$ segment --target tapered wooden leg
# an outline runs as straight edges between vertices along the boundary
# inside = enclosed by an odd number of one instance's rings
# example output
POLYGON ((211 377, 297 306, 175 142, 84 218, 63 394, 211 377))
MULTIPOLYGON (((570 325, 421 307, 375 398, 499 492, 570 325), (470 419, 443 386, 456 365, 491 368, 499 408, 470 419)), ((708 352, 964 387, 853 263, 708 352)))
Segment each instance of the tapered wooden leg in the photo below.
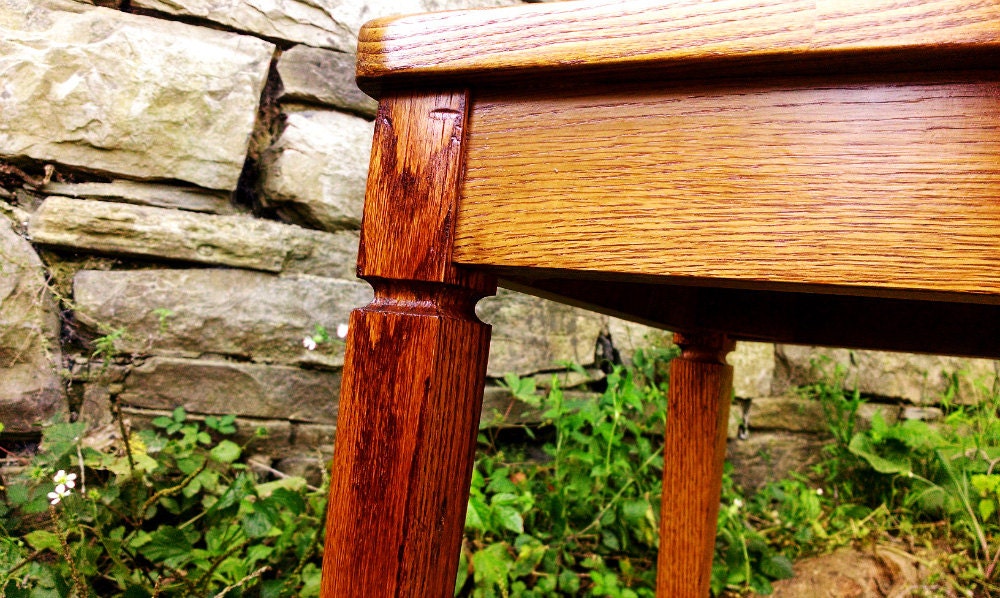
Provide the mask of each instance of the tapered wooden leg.
POLYGON ((358 263, 359 276, 372 283, 376 299, 369 305, 352 313, 345 357, 324 552, 321 598, 448 598, 453 595, 484 384, 490 329, 474 316, 475 301, 496 291, 494 277, 454 266, 450 258, 463 164, 468 97, 467 90, 404 92, 380 99, 365 203, 358 263))
POLYGON ((399 290, 352 314, 345 366, 332 479, 324 564, 323 597, 445 597, 453 594, 480 412, 490 330, 472 314, 472 301, 454 289, 422 289, 408 297, 399 290))
POLYGON ((727 424, 732 384, 732 367, 725 363, 725 356, 734 346, 722 335, 675 335, 675 342, 682 348, 682 354, 671 363, 664 457, 664 476, 656 595, 660 598, 704 598, 708 596, 725 450, 727 424))

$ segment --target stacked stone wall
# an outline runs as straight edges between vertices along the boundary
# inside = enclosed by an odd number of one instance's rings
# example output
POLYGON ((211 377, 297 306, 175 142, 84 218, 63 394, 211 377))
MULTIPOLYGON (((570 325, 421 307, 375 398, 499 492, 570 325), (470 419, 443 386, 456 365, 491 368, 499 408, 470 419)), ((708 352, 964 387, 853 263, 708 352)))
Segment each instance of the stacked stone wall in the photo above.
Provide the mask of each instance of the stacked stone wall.
MULTIPOLYGON (((7 438, 37 434, 40 424, 51 417, 83 417, 97 426, 109 426, 116 409, 138 426, 181 405, 195 417, 236 413, 248 431, 261 426, 270 432, 261 456, 286 469, 300 468, 331 449, 344 345, 335 333, 352 309, 369 301, 371 289, 353 276, 375 103, 353 85, 355 37, 363 21, 388 14, 520 4, 520 0, 79 0, 0 0, 0 329, 0 416, 7 438), (302 342, 315 335, 322 341, 313 349, 302 342)), ((732 452, 750 483, 768 471, 813 459, 823 426, 814 408, 786 395, 793 386, 813 379, 810 349, 746 343, 734 355, 741 409, 734 409, 732 452), (748 416, 751 436, 735 431, 748 416)), ((584 364, 595 374, 595 341, 608 333, 627 359, 649 330, 508 291, 479 304, 480 317, 495 325, 488 372, 492 381, 509 372, 544 379, 565 360, 584 364)), ((995 362, 865 353, 827 352, 848 365, 864 392, 883 397, 895 416, 933 417, 933 408, 905 410, 898 403, 928 407, 954 371, 965 368, 981 379, 996 374, 995 362)), ((499 410, 511 421, 528 421, 533 415, 492 385, 487 391, 486 422, 499 410)))

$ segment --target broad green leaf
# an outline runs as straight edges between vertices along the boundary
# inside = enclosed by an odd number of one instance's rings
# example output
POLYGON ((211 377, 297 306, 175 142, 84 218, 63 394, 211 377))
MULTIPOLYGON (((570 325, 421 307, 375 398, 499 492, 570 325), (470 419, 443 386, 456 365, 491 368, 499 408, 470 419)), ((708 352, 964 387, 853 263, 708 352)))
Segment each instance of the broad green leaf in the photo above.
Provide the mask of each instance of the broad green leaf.
POLYGON ((478 586, 484 586, 488 587, 499 586, 502 591, 506 591, 508 587, 508 572, 513 561, 505 543, 495 543, 473 554, 472 559, 474 578, 478 586))
POLYGON ((794 575, 792 564, 787 558, 782 555, 769 555, 760 560, 760 569, 764 574, 773 579, 791 579, 794 575))
POLYGON ((850 452, 865 460, 871 467, 880 473, 891 474, 904 474, 912 471, 912 464, 909 458, 904 456, 899 456, 891 459, 878 455, 870 438, 862 433, 857 433, 851 440, 848 448, 850 452))
POLYGON ((36 550, 50 550, 61 555, 61 543, 58 536, 52 532, 44 530, 35 530, 24 535, 24 539, 30 546, 36 550))
POLYGON ((520 534, 524 532, 523 521, 521 514, 517 512, 514 508, 506 506, 495 506, 493 510, 496 519, 502 528, 515 532, 520 534))
POLYGON ((241 450, 240 446, 233 442, 228 440, 222 440, 219 444, 210 451, 211 457, 217 461, 224 463, 231 463, 237 460, 241 454, 241 450))
POLYGON ((981 519, 984 522, 988 521, 996 511, 996 503, 992 498, 981 499, 978 505, 978 508, 981 519))
POLYGON ((174 527, 162 526, 150 535, 150 541, 139 548, 140 552, 146 557, 155 562, 162 562, 186 558, 193 549, 192 542, 184 532, 174 527))

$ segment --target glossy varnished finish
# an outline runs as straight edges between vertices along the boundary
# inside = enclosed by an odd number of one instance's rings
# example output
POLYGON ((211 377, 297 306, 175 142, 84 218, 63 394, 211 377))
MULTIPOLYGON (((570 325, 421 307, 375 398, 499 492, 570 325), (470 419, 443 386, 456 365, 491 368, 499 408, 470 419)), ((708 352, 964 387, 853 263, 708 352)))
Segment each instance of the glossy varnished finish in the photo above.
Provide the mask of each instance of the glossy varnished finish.
POLYGON ((422 93, 383 98, 378 115, 359 255, 359 274, 376 289, 373 303, 352 313, 345 357, 327 523, 322 584, 322 598, 388 598, 447 597, 453 592, 472 468, 491 329, 474 316, 474 302, 496 289, 491 275, 462 271, 451 264, 450 249, 461 168, 466 113, 464 93, 422 93))
POLYGON ((789 283, 1000 295, 1000 116, 1000 75, 990 71, 946 75, 739 81, 650 85, 602 90, 589 88, 530 93, 485 92, 476 98, 472 116, 466 174, 454 254, 456 262, 474 265, 502 265, 782 284, 789 283))
POLYGON ((392 290, 371 305, 352 314, 344 370, 324 557, 323 598, 447 597, 453 593, 474 453, 489 342, 489 327, 474 319, 471 297, 457 302, 452 290, 443 292, 446 297, 392 290))
POLYGON ((463 158, 467 124, 468 92, 464 90, 420 91, 401 93, 381 100, 376 120, 368 183, 366 190, 358 265, 359 276, 366 279, 380 278, 438 282, 461 285, 491 293, 495 286, 493 279, 458 269, 453 265, 451 252, 457 211, 457 196, 464 170, 463 158))
POLYGON ((675 341, 682 349, 682 354, 671 362, 668 407, 664 452, 663 487, 657 579, 657 596, 664 598, 704 598, 708 596, 726 445, 726 434, 732 387, 733 368, 724 362, 726 354, 733 349, 733 343, 721 334, 675 334, 675 341))
POLYGON ((614 68, 618 73, 656 70, 674 64, 713 62, 783 68, 809 62, 827 65, 844 61, 868 67, 897 55, 909 53, 908 60, 926 64, 956 51, 971 50, 969 57, 995 51, 1000 41, 1000 5, 990 1, 948 0, 748 0, 712 1, 650 0, 583 0, 479 11, 462 11, 375 20, 361 30, 358 49, 358 78, 363 88, 373 91, 394 81, 429 81, 441 78, 475 81, 499 78, 510 73, 536 75, 547 70, 562 71, 614 68))
POLYGON ((585 0, 378 20, 361 30, 358 84, 380 99, 359 256, 359 274, 375 286, 376 300, 352 315, 345 366, 324 565, 323 596, 445 597, 452 595, 490 332, 472 313, 477 298, 494 292, 496 274, 518 289, 675 330, 684 353, 671 366, 657 595, 661 598, 703 598, 708 594, 732 371, 723 359, 734 338, 1000 356, 1000 236, 1000 3, 974 0, 585 0))

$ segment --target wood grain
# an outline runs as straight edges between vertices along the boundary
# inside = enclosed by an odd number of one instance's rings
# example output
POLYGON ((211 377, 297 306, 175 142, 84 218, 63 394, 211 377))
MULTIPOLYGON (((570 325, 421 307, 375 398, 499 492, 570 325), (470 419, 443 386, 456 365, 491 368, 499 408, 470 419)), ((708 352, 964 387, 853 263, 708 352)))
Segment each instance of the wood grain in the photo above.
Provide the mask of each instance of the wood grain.
POLYGON ((803 79, 648 85, 635 87, 482 94, 475 101, 469 135, 467 169, 453 255, 457 263, 726 280, 746 283, 834 285, 871 289, 908 289, 997 295, 1000 291, 1000 76, 994 71, 944 76, 803 79))
POLYGON ((471 315, 474 301, 457 302, 450 289, 441 298, 435 290, 410 293, 398 289, 380 289, 375 303, 352 314, 345 362, 327 523, 322 586, 322 598, 443 598, 453 595, 481 406, 490 329, 471 315))
POLYGON ((912 52, 914 60, 938 59, 955 50, 972 49, 971 57, 995 52, 1000 41, 1000 3, 973 0, 630 0, 584 0, 485 10, 452 12, 380 19, 367 23, 359 33, 358 76, 361 88, 375 92, 385 81, 460 77, 465 81, 504 77, 505 73, 539 74, 547 70, 567 71, 610 66, 619 73, 644 71, 648 73, 671 63, 733 60, 744 63, 799 63, 865 54, 868 67, 891 54, 912 52))
POLYGON ((368 280, 379 278, 449 283, 483 290, 485 295, 495 291, 495 280, 455 268, 452 263, 451 253, 457 209, 457 198, 462 179, 468 102, 465 90, 419 91, 402 93, 381 99, 377 117, 364 208, 358 264, 358 275, 368 280))
POLYGON ((725 355, 734 347, 724 335, 675 334, 675 341, 682 349, 682 354, 671 362, 664 454, 663 491, 657 576, 657 596, 664 598, 706 598, 709 594, 726 441, 728 414, 732 388, 733 368, 725 363, 725 355))
POLYGON ((371 304, 352 313, 345 357, 328 513, 321 594, 323 598, 383 598, 449 597, 453 593, 475 448, 491 330, 474 316, 475 301, 496 290, 492 275, 460 270, 450 260, 466 126, 466 91, 418 92, 383 98, 378 113, 359 252, 359 275, 372 284, 376 296, 371 304))

